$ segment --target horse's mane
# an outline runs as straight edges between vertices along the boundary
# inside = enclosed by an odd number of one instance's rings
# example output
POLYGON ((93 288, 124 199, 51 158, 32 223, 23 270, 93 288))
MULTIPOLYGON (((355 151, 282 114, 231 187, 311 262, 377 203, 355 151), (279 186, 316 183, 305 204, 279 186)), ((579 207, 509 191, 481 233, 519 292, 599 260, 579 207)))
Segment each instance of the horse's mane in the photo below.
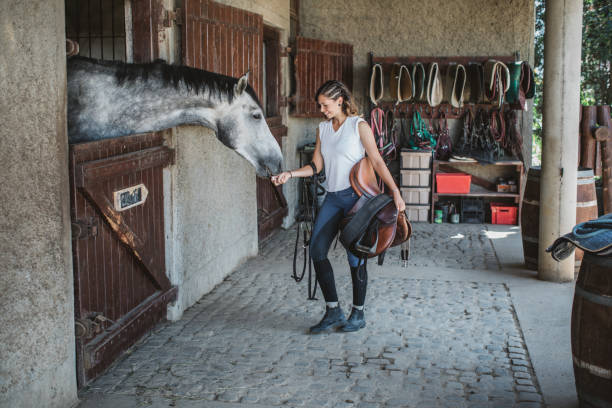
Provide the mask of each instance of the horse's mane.
MULTIPOLYGON (((76 56, 69 58, 86 61, 100 65, 115 68, 115 75, 119 84, 122 85, 129 81, 140 80, 146 81, 152 76, 159 75, 165 85, 171 85, 177 89, 182 82, 188 90, 193 91, 197 94, 203 90, 207 90, 217 97, 226 96, 231 104, 234 97, 235 86, 239 80, 225 75, 185 66, 167 64, 164 60, 159 59, 149 63, 139 63, 135 64, 116 61, 99 60, 90 58, 76 56)), ((261 108, 261 104, 253 88, 248 84, 246 90, 248 93, 257 103, 261 108)))

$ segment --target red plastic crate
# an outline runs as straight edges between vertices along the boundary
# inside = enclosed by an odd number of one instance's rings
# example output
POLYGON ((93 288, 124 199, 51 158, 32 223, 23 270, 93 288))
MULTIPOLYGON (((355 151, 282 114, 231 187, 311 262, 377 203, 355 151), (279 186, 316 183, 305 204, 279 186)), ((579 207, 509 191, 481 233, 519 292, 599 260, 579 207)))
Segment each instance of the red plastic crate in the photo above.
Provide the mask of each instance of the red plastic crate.
POLYGON ((466 194, 470 192, 471 179, 471 175, 462 173, 436 173, 436 185, 438 193, 455 194, 466 194))
POLYGON ((518 208, 515 206, 509 206, 504 204, 494 203, 490 203, 491 211, 491 224, 517 225, 517 219, 518 208))

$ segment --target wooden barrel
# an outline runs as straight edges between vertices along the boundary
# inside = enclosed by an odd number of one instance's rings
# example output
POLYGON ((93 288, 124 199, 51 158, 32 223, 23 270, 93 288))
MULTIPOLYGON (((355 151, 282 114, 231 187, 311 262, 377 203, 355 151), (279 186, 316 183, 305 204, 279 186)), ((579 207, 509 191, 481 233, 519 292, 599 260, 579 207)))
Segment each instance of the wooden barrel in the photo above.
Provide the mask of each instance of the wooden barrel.
MULTIPOLYGON (((521 216, 521 227, 525 264, 528 269, 537 270, 538 266, 539 234, 539 209, 540 187, 540 177, 541 169, 538 167, 533 167, 529 169, 522 203, 521 216)), ((596 191, 593 171, 590 169, 579 169, 577 177, 577 193, 576 216, 576 224, 597 218, 598 216, 596 191)), ((583 254, 582 251, 577 249, 575 255, 575 264, 576 272, 580 267, 583 254)))
POLYGON ((521 214, 521 230, 525 264, 528 269, 537 270, 538 266, 539 221, 540 175, 541 171, 540 167, 531 167, 528 172, 522 203, 521 214))
POLYGON ((576 388, 581 407, 612 407, 612 257, 596 256, 588 253, 584 256, 576 286, 572 310, 571 325, 571 342, 576 388))

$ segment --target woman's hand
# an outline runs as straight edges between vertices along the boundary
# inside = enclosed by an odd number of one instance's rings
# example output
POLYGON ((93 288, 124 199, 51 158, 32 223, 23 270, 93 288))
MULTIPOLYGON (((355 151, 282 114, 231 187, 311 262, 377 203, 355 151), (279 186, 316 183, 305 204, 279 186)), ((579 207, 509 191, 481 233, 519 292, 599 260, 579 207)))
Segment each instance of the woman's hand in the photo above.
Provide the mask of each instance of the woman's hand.
POLYGON ((399 190, 394 190, 393 193, 393 199, 396 206, 399 212, 403 212, 406 208, 405 203, 403 199, 399 190))
POLYGON ((271 179, 272 183, 276 186, 284 184, 287 180, 288 180, 293 177, 292 176, 291 172, 283 172, 279 174, 272 176, 271 179))

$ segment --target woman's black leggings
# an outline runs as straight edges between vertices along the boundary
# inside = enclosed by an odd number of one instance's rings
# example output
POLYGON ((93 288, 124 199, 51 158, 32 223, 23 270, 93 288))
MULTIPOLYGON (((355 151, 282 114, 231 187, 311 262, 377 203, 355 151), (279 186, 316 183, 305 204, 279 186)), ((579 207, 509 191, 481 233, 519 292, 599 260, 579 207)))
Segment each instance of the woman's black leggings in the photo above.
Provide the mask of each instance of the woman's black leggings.
MULTIPOLYGON (((313 262, 318 282, 326 302, 337 302, 338 298, 335 285, 335 281, 332 266, 327 258, 323 260, 313 262)), ((351 271, 353 298, 353 305, 358 306, 364 306, 367 287, 367 272, 364 265, 357 267, 350 267, 351 271)))

